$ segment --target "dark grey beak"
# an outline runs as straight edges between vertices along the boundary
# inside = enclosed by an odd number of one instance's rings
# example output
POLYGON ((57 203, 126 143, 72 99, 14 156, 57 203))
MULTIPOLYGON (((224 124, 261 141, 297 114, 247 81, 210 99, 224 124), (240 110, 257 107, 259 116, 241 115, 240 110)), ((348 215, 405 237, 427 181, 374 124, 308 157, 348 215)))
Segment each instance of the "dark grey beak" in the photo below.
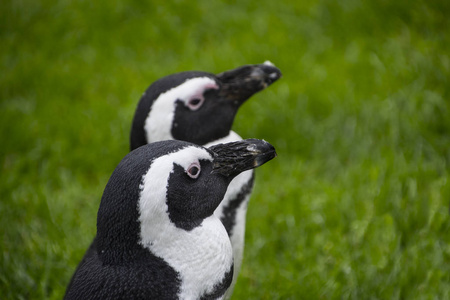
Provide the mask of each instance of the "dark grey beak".
POLYGON ((242 66, 238 68, 215 75, 221 81, 222 85, 220 95, 230 100, 234 101, 238 104, 242 104, 246 100, 254 94, 264 89, 279 79, 282 75, 280 70, 268 61, 263 64, 249 65, 242 66))
POLYGON ((276 157, 276 152, 274 147, 269 143, 265 141, 256 139, 247 139, 241 141, 223 144, 214 145, 209 148, 213 153, 214 159, 213 173, 219 173, 228 177, 233 177, 244 171, 258 167, 276 157))

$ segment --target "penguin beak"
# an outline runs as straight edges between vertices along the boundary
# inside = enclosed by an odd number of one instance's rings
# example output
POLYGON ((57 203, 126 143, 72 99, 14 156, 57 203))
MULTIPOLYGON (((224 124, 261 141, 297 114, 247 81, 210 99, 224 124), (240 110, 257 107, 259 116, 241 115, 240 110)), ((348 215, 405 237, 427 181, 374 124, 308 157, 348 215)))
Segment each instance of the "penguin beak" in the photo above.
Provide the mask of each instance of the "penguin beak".
POLYGON ((234 177, 244 171, 258 167, 269 161, 277 156, 275 149, 271 144, 263 140, 253 139, 247 139, 241 141, 223 144, 214 145, 209 148, 213 153, 214 159, 214 164, 212 173, 219 173, 228 177, 234 177))
POLYGON ((261 64, 240 66, 241 67, 218 74, 216 76, 222 84, 220 95, 221 96, 226 99, 234 102, 235 104, 240 105, 254 94, 264 89, 276 81, 282 76, 281 71, 270 62, 266 61, 265 63, 261 64))

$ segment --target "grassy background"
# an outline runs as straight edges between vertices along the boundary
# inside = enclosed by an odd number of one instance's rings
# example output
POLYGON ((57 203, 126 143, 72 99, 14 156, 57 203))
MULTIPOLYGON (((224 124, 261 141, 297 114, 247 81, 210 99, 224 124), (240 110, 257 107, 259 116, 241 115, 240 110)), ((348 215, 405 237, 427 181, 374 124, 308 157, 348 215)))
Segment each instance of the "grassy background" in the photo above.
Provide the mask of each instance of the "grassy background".
POLYGON ((80 1, 8 0, 0 2, 0 168, 0 293, 2 299, 60 299, 75 268, 95 233, 96 212, 103 189, 112 171, 128 150, 128 137, 132 116, 139 97, 151 82, 167 74, 187 70, 219 72, 245 64, 272 60, 285 76, 273 86, 252 98, 239 112, 234 129, 244 137, 264 138, 277 146, 278 158, 258 170, 255 193, 250 204, 244 264, 235 292, 236 299, 450 299, 449 177, 450 145, 450 1, 360 1, 356 0, 288 1, 177 1, 161 4, 139 1, 80 1))

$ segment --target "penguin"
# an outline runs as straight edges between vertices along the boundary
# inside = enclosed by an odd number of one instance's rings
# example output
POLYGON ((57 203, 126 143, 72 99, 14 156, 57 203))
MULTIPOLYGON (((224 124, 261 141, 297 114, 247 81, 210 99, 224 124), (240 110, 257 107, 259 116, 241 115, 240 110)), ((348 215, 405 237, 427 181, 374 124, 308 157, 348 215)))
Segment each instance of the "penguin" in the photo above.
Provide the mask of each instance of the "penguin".
POLYGON ((222 144, 206 148, 188 142, 173 140, 157 142, 140 147, 126 155, 113 172, 103 192, 97 216, 97 233, 94 241, 76 270, 66 291, 65 299, 222 299, 232 280, 233 268, 232 247, 224 226, 213 213, 221 201, 231 180, 241 172, 260 166, 276 156, 274 147, 263 140, 249 139, 237 142, 222 144))
POLYGON ((214 75, 210 73, 198 71, 189 71, 169 75, 159 79, 149 86, 138 103, 132 123, 130 138, 130 146, 131 150, 151 142, 170 139, 185 140, 199 145, 203 145, 223 139, 229 136, 234 119, 238 109, 244 102, 254 94, 264 89, 276 81, 281 77, 281 71, 267 60, 264 64, 246 65, 214 75))
MULTIPOLYGON (((240 106, 254 94, 264 89, 276 81, 281 77, 281 71, 268 61, 262 64, 246 65, 215 75, 207 72, 193 71, 177 73, 162 78, 154 82, 141 97, 136 109, 132 124, 130 138, 130 148, 135 149, 140 146, 156 141, 174 139, 186 141, 207 147, 216 144, 242 140, 238 134, 231 130, 236 113, 240 106)), ((232 287, 235 283, 241 267, 243 255, 247 206, 254 183, 254 171, 248 171, 242 173, 232 181, 224 198, 215 213, 221 220, 229 234, 233 249, 235 261, 235 269, 232 287)), ((228 293, 232 294, 233 286, 228 293)))

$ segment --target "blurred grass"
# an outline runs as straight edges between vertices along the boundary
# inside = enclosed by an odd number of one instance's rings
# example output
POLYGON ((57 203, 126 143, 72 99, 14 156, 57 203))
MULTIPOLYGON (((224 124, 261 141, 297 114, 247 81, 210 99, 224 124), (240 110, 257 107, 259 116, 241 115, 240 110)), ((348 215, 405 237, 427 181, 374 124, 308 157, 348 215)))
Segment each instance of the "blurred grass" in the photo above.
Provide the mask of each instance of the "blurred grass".
POLYGON ((208 1, 178 1, 162 4, 139 1, 14 1, 0 2, 0 130, 1 134, 0 223, 2 235, 0 265, 0 294, 3 299, 60 299, 75 268, 95 233, 96 212, 104 186, 112 171, 128 150, 128 135, 134 108, 141 94, 152 81, 167 74, 187 70, 218 72, 249 63, 260 63, 268 59, 281 68, 284 78, 245 104, 237 116, 234 129, 244 137, 264 138, 276 146, 279 158, 258 170, 255 193, 250 204, 244 265, 235 292, 235 299, 450 299, 449 174, 450 152, 450 20, 450 4, 445 1, 208 1))

